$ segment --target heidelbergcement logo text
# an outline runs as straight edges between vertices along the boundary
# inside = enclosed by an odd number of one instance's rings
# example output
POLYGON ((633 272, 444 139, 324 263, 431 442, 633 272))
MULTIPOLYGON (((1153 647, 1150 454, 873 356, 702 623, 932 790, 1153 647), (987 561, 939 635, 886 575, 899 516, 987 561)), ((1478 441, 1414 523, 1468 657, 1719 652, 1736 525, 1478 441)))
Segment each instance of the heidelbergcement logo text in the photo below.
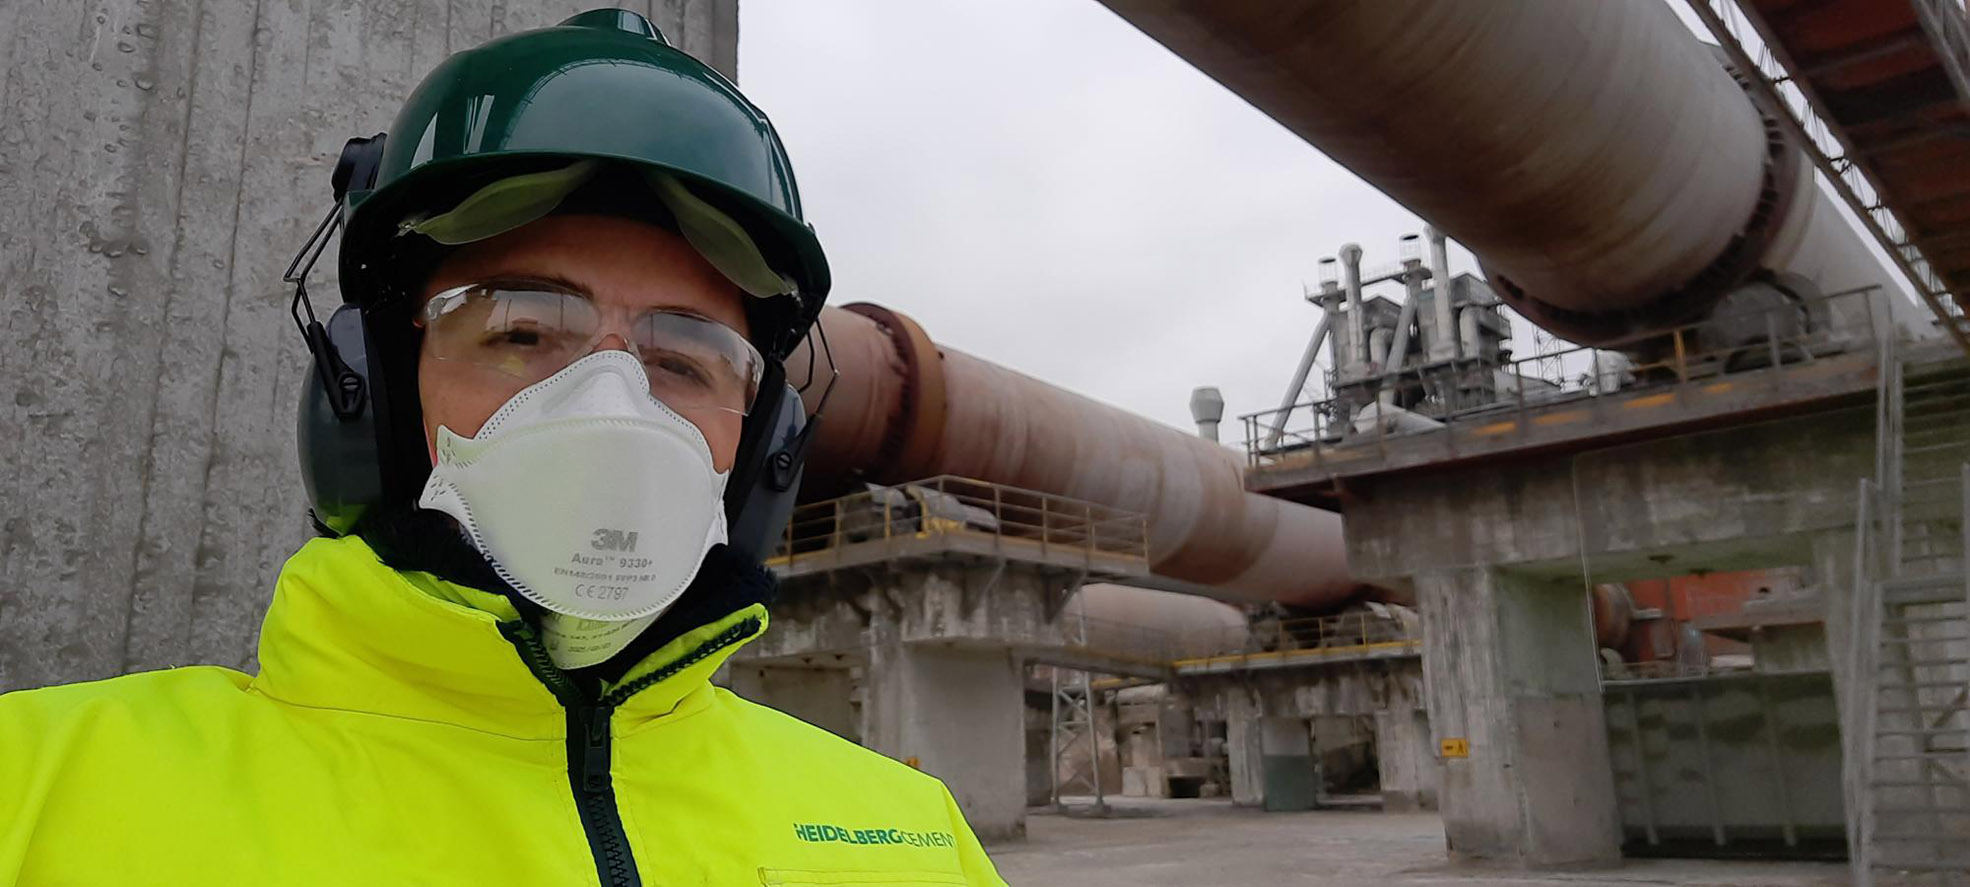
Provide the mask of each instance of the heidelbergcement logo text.
POLYGON ((850 829, 833 825, 795 823, 794 827, 798 838, 804 842, 821 843, 831 842, 864 845, 888 845, 922 847, 954 847, 954 837, 951 833, 938 831, 919 832, 895 828, 870 828, 850 829))

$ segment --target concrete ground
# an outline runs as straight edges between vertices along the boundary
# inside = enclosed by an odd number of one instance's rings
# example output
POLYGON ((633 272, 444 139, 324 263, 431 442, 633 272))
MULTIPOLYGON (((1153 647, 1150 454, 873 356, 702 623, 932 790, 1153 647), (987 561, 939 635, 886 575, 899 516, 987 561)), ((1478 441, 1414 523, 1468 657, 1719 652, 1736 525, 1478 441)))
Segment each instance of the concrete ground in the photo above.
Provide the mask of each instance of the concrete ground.
POLYGON ((1028 817, 1028 839, 989 848, 1001 874, 1015 887, 1244 887, 1248 885, 1312 885, 1316 887, 1435 885, 1551 884, 1572 887, 1633 887, 1637 885, 1686 885, 1693 887, 1833 887, 1849 883, 1843 864, 1688 860, 1631 860, 1618 869, 1562 872, 1526 872, 1447 863, 1441 825, 1435 813, 1392 814, 1364 811, 1269 813, 1233 807, 1225 800, 1157 800, 1121 798, 1114 818, 1095 818, 1036 811, 1028 817))

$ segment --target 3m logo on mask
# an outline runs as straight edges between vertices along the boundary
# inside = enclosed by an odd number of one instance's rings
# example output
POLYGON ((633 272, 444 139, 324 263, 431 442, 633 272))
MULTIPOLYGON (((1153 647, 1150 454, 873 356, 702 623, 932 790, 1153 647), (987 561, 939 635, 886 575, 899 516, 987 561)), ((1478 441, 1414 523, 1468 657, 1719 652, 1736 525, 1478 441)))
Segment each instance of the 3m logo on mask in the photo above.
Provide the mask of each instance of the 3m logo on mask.
POLYGON ((638 532, 604 528, 597 528, 593 533, 591 547, 598 551, 634 552, 636 547, 638 532))

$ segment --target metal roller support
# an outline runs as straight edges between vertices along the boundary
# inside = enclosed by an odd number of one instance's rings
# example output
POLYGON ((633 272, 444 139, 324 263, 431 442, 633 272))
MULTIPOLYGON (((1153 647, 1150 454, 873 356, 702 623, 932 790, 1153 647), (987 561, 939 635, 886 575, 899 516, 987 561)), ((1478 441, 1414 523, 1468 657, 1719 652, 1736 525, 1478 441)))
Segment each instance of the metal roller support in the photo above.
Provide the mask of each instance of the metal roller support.
POLYGON ((1787 143, 1712 52, 1661 2, 1379 0, 1371 4, 1343 0, 1102 0, 1111 9, 1366 180, 1474 251, 1501 297, 1542 327, 1588 345, 1700 319, 1745 282, 1768 276, 1802 281, 1824 292, 1891 281, 1887 271, 1861 248, 1859 235, 1830 212, 1797 148, 1787 143))
MULTIPOLYGON (((1223 447, 933 342, 913 320, 899 313, 863 303, 824 311, 820 320, 840 375, 810 450, 808 476, 816 482, 808 495, 830 495, 858 482, 898 483, 938 474, 952 474, 1067 496, 1148 515, 1151 566, 1158 575, 1212 588, 1226 597, 1290 603, 1315 608, 1337 606, 1363 589, 1348 575, 1339 516, 1245 491, 1238 456, 1223 447)), ((788 362, 797 385, 809 362, 803 353, 788 362)), ((809 406, 814 408, 825 384, 808 385, 809 406)))

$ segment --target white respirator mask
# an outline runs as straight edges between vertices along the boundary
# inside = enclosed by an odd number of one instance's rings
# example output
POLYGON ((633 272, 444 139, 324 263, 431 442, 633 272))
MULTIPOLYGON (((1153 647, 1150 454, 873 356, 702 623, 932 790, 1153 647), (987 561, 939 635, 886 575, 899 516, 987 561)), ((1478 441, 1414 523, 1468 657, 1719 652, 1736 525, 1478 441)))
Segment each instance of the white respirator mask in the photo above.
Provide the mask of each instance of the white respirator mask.
POLYGON ((549 611, 542 624, 547 651, 557 666, 574 669, 600 663, 624 648, 682 594, 694 580, 710 548, 727 540, 724 493, 729 474, 718 472, 701 430, 650 394, 650 382, 638 358, 622 350, 604 350, 582 357, 548 378, 520 391, 488 419, 474 438, 461 437, 442 425, 437 429, 436 460, 418 505, 455 517, 479 551, 514 589, 549 611))

